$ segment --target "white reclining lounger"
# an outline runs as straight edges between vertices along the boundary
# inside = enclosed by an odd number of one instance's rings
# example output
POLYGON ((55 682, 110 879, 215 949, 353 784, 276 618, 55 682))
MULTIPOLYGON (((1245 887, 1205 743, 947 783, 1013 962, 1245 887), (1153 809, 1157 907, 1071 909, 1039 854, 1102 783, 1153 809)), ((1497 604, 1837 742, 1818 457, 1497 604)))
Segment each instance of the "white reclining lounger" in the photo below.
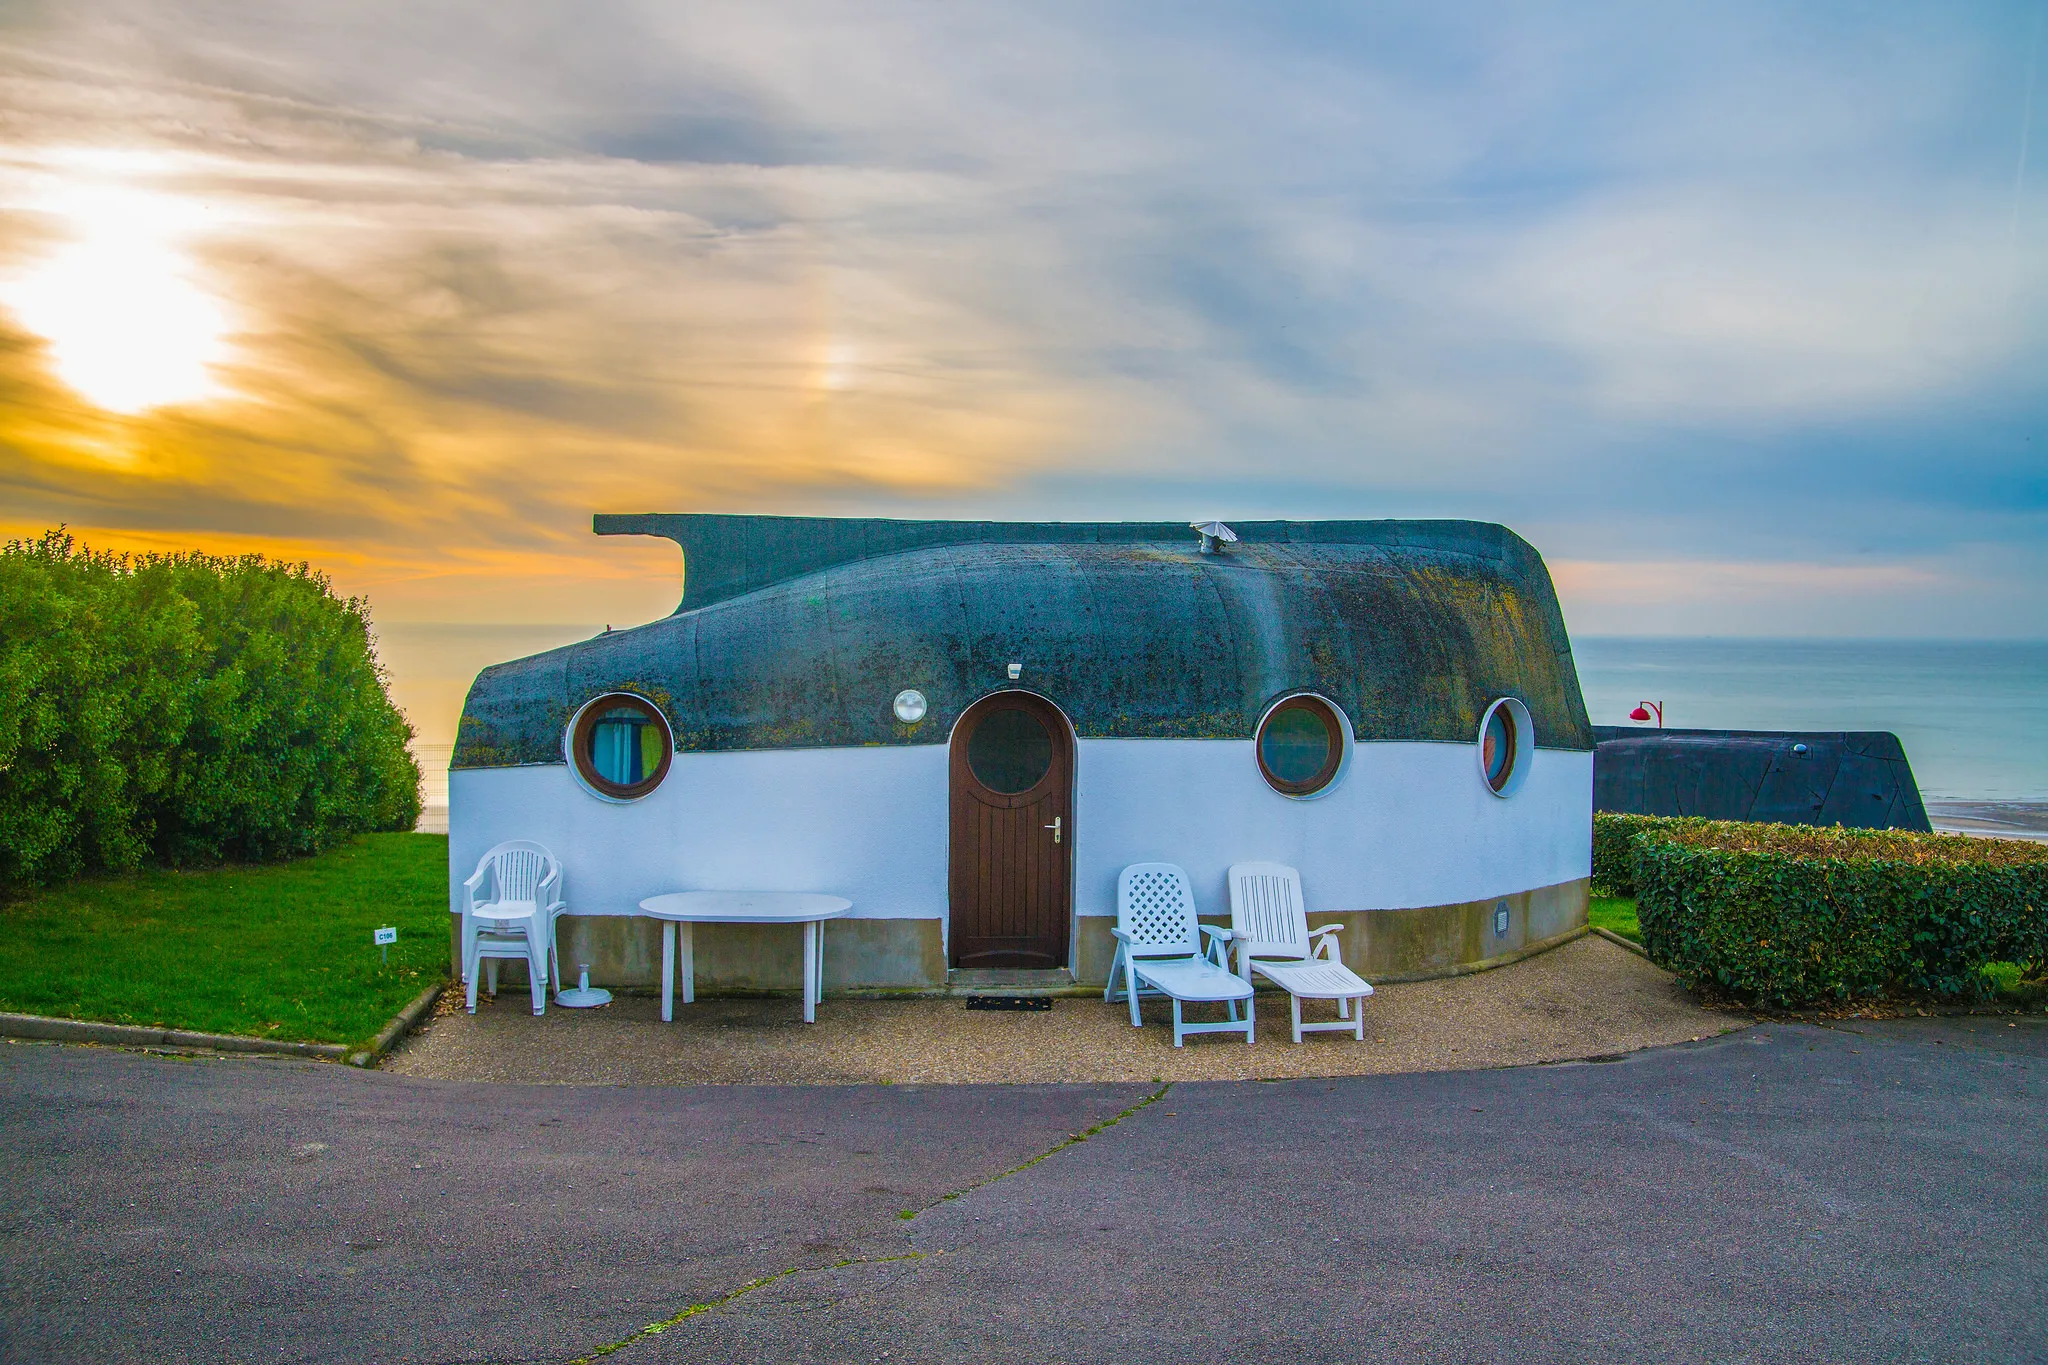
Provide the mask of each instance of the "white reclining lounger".
POLYGON ((1363 1041, 1363 1001, 1374 993, 1372 986, 1343 964, 1335 939, 1343 924, 1328 924, 1312 932, 1307 927, 1299 873, 1295 868, 1273 863, 1242 863, 1231 866, 1228 873, 1234 946, 1238 954, 1238 974, 1249 984, 1253 970, 1290 993, 1293 1041, 1300 1044, 1304 1031, 1352 1031, 1356 1040, 1363 1041), (1301 999, 1335 999, 1339 1021, 1304 1024, 1301 1017, 1301 999))
POLYGON ((1133 1026, 1142 1026, 1138 996, 1145 991, 1173 999, 1174 1046, 1181 1047, 1186 1034, 1243 1031, 1247 1045, 1253 1041, 1253 990, 1248 981, 1228 971, 1223 945, 1231 939, 1233 931, 1199 923, 1188 878, 1180 867, 1166 863, 1142 863, 1125 868, 1119 878, 1118 924, 1112 931, 1118 944, 1104 998, 1112 1002, 1118 998, 1120 969, 1133 1026), (1183 1001, 1225 1002, 1227 1021, 1191 1024, 1182 1021, 1183 1001), (1236 1013, 1238 1001, 1243 1001, 1243 1019, 1236 1013), (1197 932, 1207 940, 1205 950, 1197 932))

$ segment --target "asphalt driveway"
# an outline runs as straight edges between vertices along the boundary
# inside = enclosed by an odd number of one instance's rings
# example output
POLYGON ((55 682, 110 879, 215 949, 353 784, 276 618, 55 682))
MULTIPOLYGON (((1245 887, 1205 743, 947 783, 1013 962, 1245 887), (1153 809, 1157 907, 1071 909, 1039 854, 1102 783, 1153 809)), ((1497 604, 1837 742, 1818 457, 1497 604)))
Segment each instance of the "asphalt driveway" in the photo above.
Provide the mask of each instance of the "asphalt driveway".
POLYGON ((0 1047, 0 1355, 11 1361, 570 1361, 622 1342, 611 1361, 982 1360, 2048 1360, 2048 1026, 1981 1019, 1815 1028, 1772 1025, 1602 1064, 1275 1082, 1049 1086, 532 1087, 432 1082, 296 1062, 185 1060, 53 1045, 0 1047))

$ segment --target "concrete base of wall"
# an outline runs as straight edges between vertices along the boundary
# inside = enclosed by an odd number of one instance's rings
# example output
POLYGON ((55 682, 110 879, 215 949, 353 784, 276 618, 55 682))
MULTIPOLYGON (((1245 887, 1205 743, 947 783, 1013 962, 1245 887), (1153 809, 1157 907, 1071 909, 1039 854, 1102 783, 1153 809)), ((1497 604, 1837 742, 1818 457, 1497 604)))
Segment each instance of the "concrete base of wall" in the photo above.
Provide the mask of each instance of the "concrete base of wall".
MULTIPOLYGON (((1343 961, 1371 982, 1393 982, 1438 978, 1501 965, 1575 936, 1586 927, 1591 882, 1578 880, 1479 901, 1420 908, 1317 912, 1308 915, 1311 930, 1333 922, 1346 926, 1339 936, 1343 961), (1495 933, 1500 910, 1507 910, 1507 933, 1495 933)), ((1115 946, 1107 916, 1082 918, 1079 944, 1080 980, 1099 984, 1106 982, 1115 946)), ((1203 915, 1205 921, 1227 926, 1228 915, 1203 915)))
POLYGON ((1370 980, 1391 982, 1437 978, 1505 964, 1581 932, 1588 923, 1590 880, 1577 880, 1484 900, 1423 909, 1386 910, 1309 916, 1312 928, 1331 921, 1345 921, 1348 928, 1339 936, 1345 960, 1370 980), (1507 910, 1507 933, 1494 933, 1500 910, 1507 910))
MULTIPOLYGON (((1317 912, 1308 916, 1312 928, 1340 921, 1342 959, 1371 982, 1393 982, 1449 976, 1505 964, 1575 936, 1586 927, 1591 884, 1578 880, 1473 902, 1421 908, 1317 912)), ((941 921, 924 919, 842 919, 825 924, 825 966, 827 991, 944 991, 948 982, 941 921)), ((801 981, 801 930, 793 926, 699 925, 696 930, 696 981, 700 993, 797 992, 801 981)), ((559 923, 559 949, 566 982, 575 982, 581 964, 589 964, 593 984, 616 988, 660 986, 661 922, 629 917, 565 916, 559 923)), ((1078 921, 1077 983, 1099 987, 1106 982, 1115 947, 1109 917, 1087 916, 1078 921)), ((524 985, 524 964, 508 961, 501 966, 501 984, 524 985)), ((451 915, 451 957, 460 919, 451 915)), ((1203 918, 1227 924, 1227 915, 1203 918)))

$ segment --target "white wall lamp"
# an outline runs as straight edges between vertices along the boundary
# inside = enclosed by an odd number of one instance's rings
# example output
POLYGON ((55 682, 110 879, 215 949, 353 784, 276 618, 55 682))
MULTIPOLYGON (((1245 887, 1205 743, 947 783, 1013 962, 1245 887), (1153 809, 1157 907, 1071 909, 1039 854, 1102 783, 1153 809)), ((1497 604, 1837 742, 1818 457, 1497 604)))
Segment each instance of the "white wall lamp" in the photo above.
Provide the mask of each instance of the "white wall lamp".
POLYGON ((927 700, 923 693, 916 689, 904 689, 898 692, 893 701, 893 711, 898 720, 906 724, 916 724, 924 718, 928 710, 927 700))
POLYGON ((1023 669, 1021 662, 1012 662, 1007 665, 1007 675, 1009 679, 1014 680, 1020 679, 1023 669))

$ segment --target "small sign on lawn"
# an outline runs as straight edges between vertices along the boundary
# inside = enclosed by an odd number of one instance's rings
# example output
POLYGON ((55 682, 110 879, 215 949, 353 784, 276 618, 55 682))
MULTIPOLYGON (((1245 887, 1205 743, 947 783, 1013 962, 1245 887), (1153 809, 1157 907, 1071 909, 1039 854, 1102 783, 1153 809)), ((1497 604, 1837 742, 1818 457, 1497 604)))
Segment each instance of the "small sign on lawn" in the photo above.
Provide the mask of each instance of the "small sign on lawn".
POLYGON ((395 927, 383 927, 374 930, 374 943, 378 945, 389 945, 395 943, 397 938, 397 931, 395 927))
POLYGON ((395 926, 377 928, 373 930, 373 942, 380 947, 383 962, 388 964, 388 946, 396 942, 397 936, 397 930, 395 926))

